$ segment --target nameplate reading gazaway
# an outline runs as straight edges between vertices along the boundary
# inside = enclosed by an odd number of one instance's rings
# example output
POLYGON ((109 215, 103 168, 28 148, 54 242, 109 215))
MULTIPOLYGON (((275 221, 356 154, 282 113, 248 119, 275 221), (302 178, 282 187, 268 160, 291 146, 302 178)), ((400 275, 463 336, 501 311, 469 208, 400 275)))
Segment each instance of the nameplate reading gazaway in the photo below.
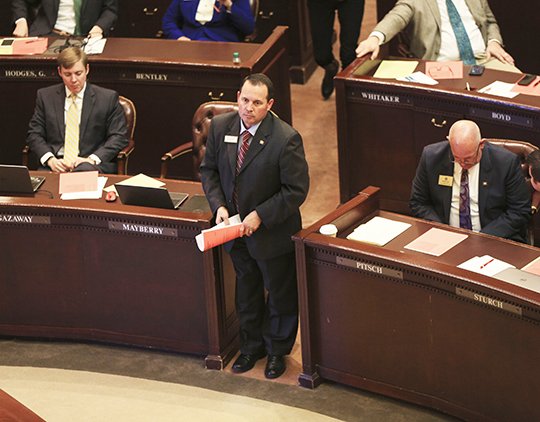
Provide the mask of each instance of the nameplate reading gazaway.
POLYGON ((505 123, 510 123, 518 126, 533 128, 533 119, 499 111, 487 110, 482 109, 478 108, 470 108, 470 114, 474 116, 482 118, 505 123))
POLYGON ((147 234, 152 235, 174 237, 178 237, 177 229, 156 226, 135 224, 131 223, 123 222, 109 221, 108 224, 110 230, 122 231, 127 232, 147 234))
POLYGON ((44 216, 19 215, 0 214, 0 223, 5 223, 28 224, 51 224, 50 217, 44 216))
POLYGON ((336 264, 343 265, 352 268, 358 269, 364 271, 386 276, 403 280, 403 272, 391 269, 373 264, 360 261, 357 261, 341 257, 336 257, 336 264))
POLYGON ((456 294, 459 296, 474 300, 474 301, 485 304, 489 306, 510 312, 522 316, 522 308, 497 299, 492 298, 487 296, 464 289, 456 287, 456 294))

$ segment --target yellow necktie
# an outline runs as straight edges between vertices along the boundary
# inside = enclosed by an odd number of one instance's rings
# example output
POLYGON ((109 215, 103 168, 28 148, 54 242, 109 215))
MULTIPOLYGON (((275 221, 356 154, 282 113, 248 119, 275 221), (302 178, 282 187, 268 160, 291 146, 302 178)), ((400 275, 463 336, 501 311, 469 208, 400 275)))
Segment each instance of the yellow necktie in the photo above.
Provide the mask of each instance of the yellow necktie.
POLYGON ((76 99, 76 94, 70 94, 71 103, 66 114, 65 142, 64 145, 64 160, 68 163, 74 163, 79 154, 79 111, 75 101, 76 99))

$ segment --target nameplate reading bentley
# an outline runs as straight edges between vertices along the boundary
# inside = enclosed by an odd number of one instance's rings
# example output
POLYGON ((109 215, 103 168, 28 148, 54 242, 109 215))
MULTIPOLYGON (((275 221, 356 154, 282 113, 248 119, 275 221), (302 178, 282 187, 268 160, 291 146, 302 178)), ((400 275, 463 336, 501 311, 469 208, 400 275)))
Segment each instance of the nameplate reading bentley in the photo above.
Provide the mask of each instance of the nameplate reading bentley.
POLYGON ((486 305, 513 313, 522 316, 522 308, 497 299, 492 298, 487 296, 464 289, 456 287, 456 295, 467 298, 486 305))
POLYGON ((403 280, 403 272, 391 269, 381 266, 373 264, 360 261, 357 261, 341 257, 336 257, 336 263, 340 265, 346 266, 352 268, 358 269, 362 271, 373 273, 403 280))
POLYGON ((108 224, 110 230, 122 231, 127 232, 146 234, 158 236, 178 237, 178 233, 177 229, 156 226, 135 224, 131 223, 123 222, 109 221, 108 224))
POLYGON ((533 128, 533 119, 512 114, 508 113, 495 111, 491 110, 487 110, 476 108, 470 108, 470 113, 474 116, 494 121, 513 124, 524 127, 533 128))
POLYGON ((5 223, 28 224, 51 224, 50 217, 44 216, 19 215, 0 214, 0 223, 5 223))

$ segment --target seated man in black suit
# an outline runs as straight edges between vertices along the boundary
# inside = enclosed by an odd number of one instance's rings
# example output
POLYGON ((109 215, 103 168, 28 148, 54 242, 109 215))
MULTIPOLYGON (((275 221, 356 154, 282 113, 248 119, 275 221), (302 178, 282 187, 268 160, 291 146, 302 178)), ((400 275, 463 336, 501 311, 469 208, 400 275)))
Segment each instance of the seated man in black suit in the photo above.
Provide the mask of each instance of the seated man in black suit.
POLYGON ((58 57, 58 71, 63 83, 38 90, 34 114, 29 124, 27 143, 38 158, 42 166, 55 172, 97 170, 103 173, 116 173, 115 157, 128 143, 126 121, 123 109, 119 102, 119 95, 114 91, 96 86, 87 82, 89 67, 86 54, 78 47, 71 47, 64 50, 58 57))
POLYGON ((507 150, 490 144, 481 138, 479 127, 472 121, 462 120, 455 123, 449 131, 448 140, 426 146, 422 154, 413 183, 410 204, 413 216, 519 241, 525 242, 527 224, 530 217, 530 194, 520 168, 520 161, 518 156, 507 150))
POLYGON ((50 35, 65 36, 69 35, 98 36, 107 34, 116 21, 118 12, 118 0, 12 0, 12 8, 15 25, 13 35, 19 37, 50 35), (29 29, 28 22, 32 14, 32 10, 36 10, 36 15, 29 29))

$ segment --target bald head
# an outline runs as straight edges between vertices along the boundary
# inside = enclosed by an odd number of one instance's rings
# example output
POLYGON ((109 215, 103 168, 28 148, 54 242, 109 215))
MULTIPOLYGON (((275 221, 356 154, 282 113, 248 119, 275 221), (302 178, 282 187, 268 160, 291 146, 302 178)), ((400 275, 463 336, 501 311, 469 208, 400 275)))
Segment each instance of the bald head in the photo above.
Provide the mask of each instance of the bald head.
POLYGON ((460 120, 453 124, 449 132, 448 138, 454 159, 454 160, 460 164, 462 168, 467 169, 479 162, 481 158, 481 151, 483 148, 483 142, 479 128, 474 122, 467 120, 460 120))

